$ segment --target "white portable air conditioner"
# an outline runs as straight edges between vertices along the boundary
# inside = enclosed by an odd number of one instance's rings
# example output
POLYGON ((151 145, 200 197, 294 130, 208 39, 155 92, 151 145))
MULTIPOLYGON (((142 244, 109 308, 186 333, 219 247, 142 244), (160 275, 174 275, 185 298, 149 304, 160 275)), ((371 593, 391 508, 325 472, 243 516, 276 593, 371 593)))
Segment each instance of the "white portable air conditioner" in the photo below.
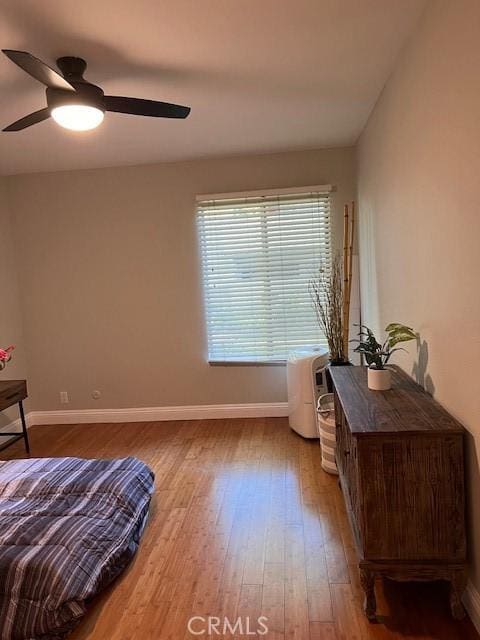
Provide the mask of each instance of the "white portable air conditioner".
POLYGON ((287 362, 287 380, 289 419, 290 427, 305 438, 318 438, 316 403, 319 396, 327 393, 327 388, 325 376, 325 369, 329 361, 329 353, 327 349, 303 348, 290 353, 287 362))

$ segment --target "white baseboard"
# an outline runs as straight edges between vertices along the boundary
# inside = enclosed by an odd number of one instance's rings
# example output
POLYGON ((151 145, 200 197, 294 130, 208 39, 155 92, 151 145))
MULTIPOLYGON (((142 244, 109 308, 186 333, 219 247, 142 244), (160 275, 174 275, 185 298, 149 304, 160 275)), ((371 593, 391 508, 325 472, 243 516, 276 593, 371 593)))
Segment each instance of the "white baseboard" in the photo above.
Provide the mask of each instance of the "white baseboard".
POLYGON ((475 627, 480 634, 480 594, 474 586, 472 582, 469 581, 463 598, 463 602, 471 620, 475 627))
POLYGON ((45 411, 33 411, 28 414, 28 425, 67 424, 132 422, 142 422, 234 418, 279 417, 288 416, 288 403, 275 403, 238 404, 220 405, 176 406, 166 407, 149 407, 114 409, 97 409, 45 411))

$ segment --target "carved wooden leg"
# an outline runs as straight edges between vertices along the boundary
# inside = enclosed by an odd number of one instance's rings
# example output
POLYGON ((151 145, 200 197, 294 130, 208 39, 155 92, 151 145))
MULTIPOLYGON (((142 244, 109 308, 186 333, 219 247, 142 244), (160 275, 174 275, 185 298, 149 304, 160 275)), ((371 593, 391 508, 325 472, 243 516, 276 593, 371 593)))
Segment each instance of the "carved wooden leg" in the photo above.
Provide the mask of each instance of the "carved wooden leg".
POLYGON ((375 578, 374 573, 369 570, 364 568, 360 568, 360 582, 365 595, 364 606, 364 610, 367 617, 370 621, 376 620, 376 609, 375 586, 375 578))
POLYGON ((462 597, 466 587, 467 579, 466 572, 461 570, 452 572, 450 583, 450 605, 452 616, 459 621, 465 617, 465 610, 462 603, 462 597))

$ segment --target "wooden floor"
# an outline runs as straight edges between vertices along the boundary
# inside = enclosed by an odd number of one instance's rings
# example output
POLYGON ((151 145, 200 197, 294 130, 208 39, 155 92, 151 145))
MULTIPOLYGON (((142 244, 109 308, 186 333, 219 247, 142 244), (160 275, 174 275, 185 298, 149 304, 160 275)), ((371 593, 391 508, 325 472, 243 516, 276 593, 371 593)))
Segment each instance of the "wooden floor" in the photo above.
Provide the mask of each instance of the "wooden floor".
MULTIPOLYGON (((448 640, 478 638, 469 620, 457 623, 449 617, 446 588, 441 584, 398 584, 387 581, 378 584, 379 623, 371 624, 363 617, 355 553, 340 491, 334 478, 321 471, 318 441, 308 442, 290 431, 285 419, 254 419, 125 424, 38 427, 31 428, 32 456, 116 457, 134 455, 148 463, 156 473, 156 488, 149 521, 138 554, 128 570, 93 604, 90 612, 71 636, 71 640, 157 640, 193 638, 265 637, 270 639, 327 640, 393 639, 403 638, 448 640), (192 635, 186 625, 192 616, 228 618, 232 623, 241 615, 244 633, 192 635), (258 616, 267 616, 268 634, 247 636, 245 618, 250 617, 250 631, 256 631, 258 616)), ((22 446, 19 442, 3 453, 3 458, 24 457, 22 446)), ((203 621, 197 618, 193 627, 196 632, 204 628, 203 621)))

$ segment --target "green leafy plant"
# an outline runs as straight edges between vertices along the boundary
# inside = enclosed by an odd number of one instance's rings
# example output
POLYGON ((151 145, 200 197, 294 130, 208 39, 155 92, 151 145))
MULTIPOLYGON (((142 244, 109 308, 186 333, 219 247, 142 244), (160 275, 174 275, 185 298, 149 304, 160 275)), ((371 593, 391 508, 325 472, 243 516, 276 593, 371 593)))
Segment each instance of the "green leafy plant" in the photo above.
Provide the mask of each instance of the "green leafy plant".
POLYGON ((390 358, 397 350, 406 350, 395 345, 416 339, 417 335, 413 329, 405 325, 398 323, 390 323, 385 329, 387 336, 383 344, 378 342, 372 330, 364 325, 357 325, 360 329, 359 333, 360 339, 356 340, 352 340, 352 342, 358 342, 358 346, 353 350, 363 355, 367 364, 371 368, 380 369, 384 369, 390 358))

